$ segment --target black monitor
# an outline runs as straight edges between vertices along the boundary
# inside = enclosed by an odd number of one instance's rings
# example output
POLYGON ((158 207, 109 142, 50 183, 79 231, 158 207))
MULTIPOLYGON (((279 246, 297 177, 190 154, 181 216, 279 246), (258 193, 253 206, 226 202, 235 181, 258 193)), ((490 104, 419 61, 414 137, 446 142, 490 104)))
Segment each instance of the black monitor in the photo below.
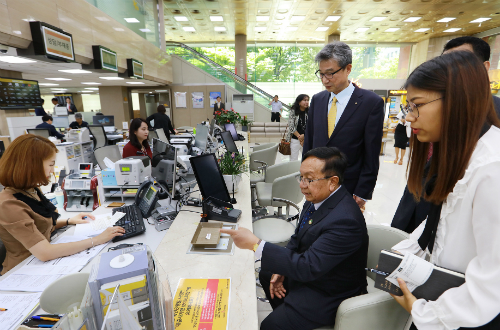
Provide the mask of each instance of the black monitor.
POLYGON ((212 137, 214 135, 215 121, 215 119, 212 119, 210 123, 209 133, 212 137))
POLYGON ((2 141, 0 141, 0 159, 5 151, 5 149, 4 142, 2 141))
POLYGON ((93 116, 93 124, 96 125, 111 126, 115 126, 114 120, 114 116, 104 116, 100 115, 102 116, 93 116))
POLYGON ((167 143, 153 137, 152 165, 152 167, 156 167, 157 164, 162 160, 166 159, 171 160, 175 160, 175 147, 167 143))
POLYGON ((229 152, 233 153, 238 153, 238 149, 232 137, 230 132, 222 132, 221 135, 223 141, 226 147, 226 150, 229 152))
POLYGON ((211 197, 230 203, 231 199, 228 191, 218 163, 215 154, 204 154, 206 155, 195 156, 190 158, 190 162, 196 178, 199 189, 204 199, 211 197))
POLYGON ((225 131, 226 131, 230 132, 233 138, 233 140, 238 141, 240 141, 239 140, 235 127, 233 123, 227 123, 229 124, 225 124, 225 131))

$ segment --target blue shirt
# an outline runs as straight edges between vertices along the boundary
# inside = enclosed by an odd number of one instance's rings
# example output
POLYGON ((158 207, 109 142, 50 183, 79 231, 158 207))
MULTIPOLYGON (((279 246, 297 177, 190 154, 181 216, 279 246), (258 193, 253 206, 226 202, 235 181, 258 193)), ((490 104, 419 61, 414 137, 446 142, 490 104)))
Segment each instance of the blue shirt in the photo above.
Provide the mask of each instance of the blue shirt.
POLYGON ((280 101, 274 102, 276 101, 272 101, 271 105, 272 109, 272 112, 280 112, 282 108, 282 103, 280 101))
POLYGON ((355 89, 354 85, 350 82, 349 81, 349 85, 343 90, 337 94, 332 93, 331 91, 328 105, 328 109, 332 108, 331 107, 330 105, 334 97, 338 98, 337 99, 337 111, 335 125, 337 125, 355 89))
POLYGON ((58 139, 63 139, 64 137, 64 135, 60 134, 55 128, 54 126, 46 122, 44 122, 36 126, 37 129, 48 129, 49 131, 49 136, 54 136, 58 139))

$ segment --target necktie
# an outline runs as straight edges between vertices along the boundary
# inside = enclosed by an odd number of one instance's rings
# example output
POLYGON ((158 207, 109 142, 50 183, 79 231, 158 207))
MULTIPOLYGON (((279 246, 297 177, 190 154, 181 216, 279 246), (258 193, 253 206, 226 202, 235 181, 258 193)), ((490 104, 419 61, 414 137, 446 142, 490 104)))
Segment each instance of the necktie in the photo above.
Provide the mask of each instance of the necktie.
POLYGON ((315 204, 311 204, 309 208, 302 219, 302 222, 301 220, 299 231, 301 231, 306 223, 310 221, 314 212, 316 211, 314 205, 315 204))
POLYGON ((335 126, 337 112, 337 108, 336 104, 337 100, 336 97, 333 97, 330 107, 328 115, 328 137, 332 137, 331 136, 334 130, 335 126))

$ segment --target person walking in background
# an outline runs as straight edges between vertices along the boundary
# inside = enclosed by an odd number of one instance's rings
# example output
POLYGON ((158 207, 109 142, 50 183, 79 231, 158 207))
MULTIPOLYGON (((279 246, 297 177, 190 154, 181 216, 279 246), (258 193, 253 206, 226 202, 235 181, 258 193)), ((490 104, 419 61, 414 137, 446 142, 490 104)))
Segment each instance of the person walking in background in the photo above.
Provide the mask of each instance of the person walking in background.
POLYGON ((399 120, 394 132, 394 136, 395 142, 394 146, 395 148, 396 157, 394 161, 394 164, 398 163, 399 165, 403 165, 403 161, 406 151, 407 144, 411 133, 410 130, 409 123, 407 123, 405 119, 406 115, 403 108, 401 109, 397 116, 398 120, 399 120), (399 151, 401 151, 401 157, 398 162, 399 151))
POLYGON ((269 104, 272 108, 271 118, 271 122, 280 122, 281 115, 283 106, 282 107, 282 103, 278 100, 278 95, 275 95, 274 98, 269 104))
POLYGON ((73 114, 77 112, 77 109, 75 105, 73 103, 72 105, 71 99, 70 97, 66 97, 66 107, 68 111, 68 114, 73 114))
POLYGON ((355 85, 348 79, 352 66, 352 52, 349 46, 342 42, 335 42, 327 45, 317 54, 315 59, 320 67, 315 73, 327 90, 315 94, 312 98, 308 114, 308 121, 306 127, 303 154, 316 147, 337 147, 347 156, 348 166, 345 175, 344 185, 348 192, 352 194, 359 207, 364 210, 365 201, 371 199, 379 171, 379 155, 382 141, 384 114, 384 102, 382 98, 374 93, 360 88, 355 85))
POLYGON ((45 103, 44 99, 41 99, 41 105, 36 107, 35 110, 35 116, 43 116, 47 115, 47 114, 43 107, 44 101, 45 103))
MULTIPOLYGON (((170 134, 171 132, 174 136, 176 133, 169 117, 166 113, 166 109, 164 105, 160 104, 157 108, 157 113, 154 114, 148 117, 147 118, 146 120, 151 127, 150 123, 151 122, 149 121, 154 120, 154 124, 153 128, 156 129, 163 129, 164 132, 168 140, 170 140, 170 134)), ((169 141, 164 141, 167 142, 169 141)))
POLYGON ((309 108, 309 96, 305 94, 300 94, 296 99, 294 103, 290 112, 288 124, 288 131, 286 141, 290 142, 291 155, 290 156, 290 161, 294 161, 298 160, 298 156, 303 147, 304 139, 304 135, 307 122, 307 115, 309 108))
POLYGON ((214 104, 214 108, 213 115, 215 119, 216 111, 221 111, 221 109, 225 109, 225 104, 221 102, 221 97, 219 96, 217 96, 216 102, 214 104))

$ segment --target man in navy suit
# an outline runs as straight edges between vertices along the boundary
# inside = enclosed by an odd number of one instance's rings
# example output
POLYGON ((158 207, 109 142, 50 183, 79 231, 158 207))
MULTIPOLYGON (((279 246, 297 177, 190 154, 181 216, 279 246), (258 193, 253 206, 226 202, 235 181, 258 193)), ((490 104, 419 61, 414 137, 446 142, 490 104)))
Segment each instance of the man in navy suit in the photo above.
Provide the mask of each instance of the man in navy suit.
POLYGON ((260 281, 273 308, 273 312, 262 322, 260 330, 306 330, 334 324, 338 306, 345 299, 365 293, 367 285, 365 268, 367 263, 368 237, 364 217, 351 195, 343 185, 344 173, 347 166, 347 158, 336 148, 319 147, 310 151, 304 155, 298 178, 301 190, 307 201, 304 205, 297 227, 286 248, 261 240, 250 231, 241 227, 237 230, 220 230, 231 235, 237 247, 255 251, 255 257, 261 259, 260 281))
POLYGON ((46 116, 42 116, 42 121, 44 122, 36 126, 37 129, 45 129, 49 130, 49 136, 52 136, 57 138, 58 139, 62 139, 66 136, 62 134, 61 134, 56 130, 55 126, 52 125, 53 119, 50 115, 44 115, 46 116))
POLYGON ((347 156, 348 166, 345 174, 344 187, 354 198, 359 207, 363 208, 366 201, 372 198, 372 194, 376 183, 379 167, 379 156, 383 132, 384 110, 384 103, 382 98, 374 93, 360 88, 348 80, 352 65, 352 52, 348 45, 342 42, 335 42, 327 45, 317 54, 315 59, 319 66, 316 74, 327 90, 314 95, 310 104, 303 148, 303 153, 318 147, 337 147, 347 156))

